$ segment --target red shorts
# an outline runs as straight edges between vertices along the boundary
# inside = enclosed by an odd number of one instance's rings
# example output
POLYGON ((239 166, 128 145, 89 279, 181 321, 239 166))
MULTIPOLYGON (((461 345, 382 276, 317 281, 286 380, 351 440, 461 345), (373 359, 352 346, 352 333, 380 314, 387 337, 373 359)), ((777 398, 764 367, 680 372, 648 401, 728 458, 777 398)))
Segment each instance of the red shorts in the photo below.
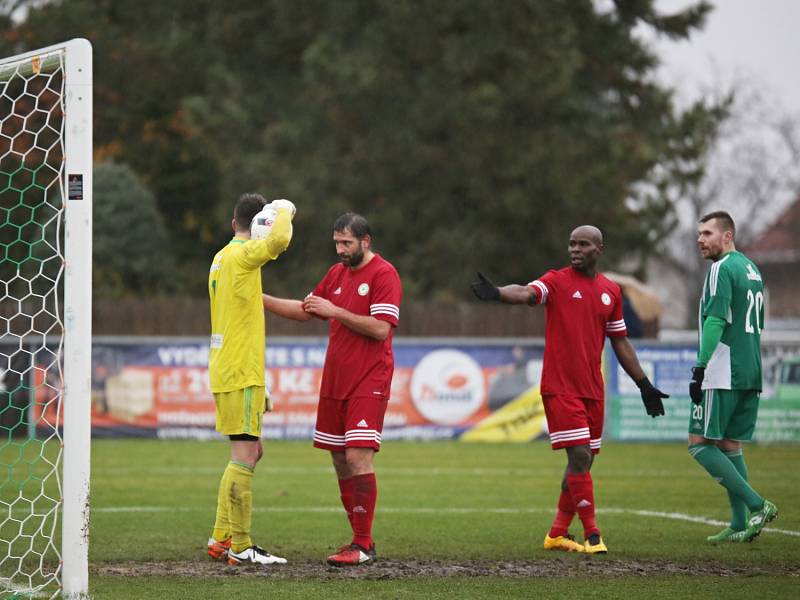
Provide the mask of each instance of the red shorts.
POLYGON ((594 455, 599 452, 601 444, 604 414, 604 402, 600 400, 580 398, 572 395, 557 394, 549 395, 543 395, 543 401, 551 445, 554 450, 562 448, 584 445, 589 445, 594 455))
POLYGON ((371 448, 379 452, 385 412, 389 398, 373 396, 371 397, 356 397, 346 400, 339 400, 325 397, 321 397, 318 405, 317 418, 313 439, 313 447, 333 451, 343 451, 349 447, 358 447, 371 448))

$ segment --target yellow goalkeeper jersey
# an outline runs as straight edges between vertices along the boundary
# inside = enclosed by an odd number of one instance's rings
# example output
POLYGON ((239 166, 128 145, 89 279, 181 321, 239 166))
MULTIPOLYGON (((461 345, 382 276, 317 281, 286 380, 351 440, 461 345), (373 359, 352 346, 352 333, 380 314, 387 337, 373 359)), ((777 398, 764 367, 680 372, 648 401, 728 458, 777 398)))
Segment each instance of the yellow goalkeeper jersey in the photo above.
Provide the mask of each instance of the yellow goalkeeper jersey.
POLYGON ((209 273, 208 287, 210 299, 211 331, 209 366, 210 386, 212 393, 228 392, 252 386, 264 387, 265 325, 260 268, 269 261, 277 258, 288 246, 291 239, 291 215, 288 210, 280 209, 270 234, 263 240, 251 240, 237 236, 215 255, 209 273))

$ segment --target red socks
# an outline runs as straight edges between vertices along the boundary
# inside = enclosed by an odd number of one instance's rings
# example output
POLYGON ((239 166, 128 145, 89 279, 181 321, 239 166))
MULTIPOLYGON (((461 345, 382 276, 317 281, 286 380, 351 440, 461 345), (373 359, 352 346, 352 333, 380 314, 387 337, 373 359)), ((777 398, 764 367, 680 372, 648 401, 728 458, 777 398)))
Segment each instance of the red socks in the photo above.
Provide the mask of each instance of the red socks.
POLYGON ((349 478, 353 483, 353 492, 351 525, 353 530, 353 543, 368 550, 372 545, 372 527, 377 497, 377 484, 374 472, 349 478))
POLYGON ((599 533, 595 518, 595 509, 593 493, 593 484, 591 475, 588 471, 584 473, 568 473, 566 476, 567 483, 571 497, 578 515, 581 520, 584 527, 584 534, 587 539, 590 535, 599 533))
POLYGON ((576 511, 572 497, 569 490, 562 490, 558 499, 557 512, 548 536, 554 538, 567 535, 568 530, 576 511))
POLYGON ((354 491, 354 479, 353 477, 345 479, 339 479, 338 482, 340 490, 340 498, 343 506, 346 512, 352 528, 352 514, 354 491))

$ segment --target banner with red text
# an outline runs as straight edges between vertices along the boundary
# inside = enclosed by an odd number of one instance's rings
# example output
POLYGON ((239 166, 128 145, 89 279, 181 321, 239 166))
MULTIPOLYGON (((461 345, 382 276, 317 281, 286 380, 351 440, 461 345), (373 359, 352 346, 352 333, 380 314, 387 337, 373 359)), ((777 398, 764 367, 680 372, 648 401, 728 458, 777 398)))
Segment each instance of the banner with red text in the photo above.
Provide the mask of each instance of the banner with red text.
MULTIPOLYGON (((428 439, 457 437, 481 424, 474 432, 478 439, 493 414, 508 404, 511 411, 519 402, 512 402, 536 387, 540 376, 543 347, 536 344, 432 343, 395 340, 395 368, 390 399, 384 425, 383 439, 428 439)), ((92 389, 92 425, 94 436, 142 436, 165 438, 216 438, 214 400, 208 386, 208 345, 206 341, 160 342, 117 343, 96 341, 93 348, 92 389)), ((325 340, 284 340, 269 339, 265 355, 265 378, 273 403, 273 412, 264 415, 263 437, 274 439, 311 439, 314 428, 319 387, 326 350, 325 340)), ((519 436, 521 420, 514 416, 502 429, 519 436)), ((537 438, 543 426, 539 418, 533 431, 528 426, 524 435, 537 438)), ((55 415, 36 413, 33 418, 57 419, 55 415)), ((45 393, 47 386, 36 386, 38 397, 45 393)), ((36 407, 44 405, 45 398, 37 397, 36 407)))

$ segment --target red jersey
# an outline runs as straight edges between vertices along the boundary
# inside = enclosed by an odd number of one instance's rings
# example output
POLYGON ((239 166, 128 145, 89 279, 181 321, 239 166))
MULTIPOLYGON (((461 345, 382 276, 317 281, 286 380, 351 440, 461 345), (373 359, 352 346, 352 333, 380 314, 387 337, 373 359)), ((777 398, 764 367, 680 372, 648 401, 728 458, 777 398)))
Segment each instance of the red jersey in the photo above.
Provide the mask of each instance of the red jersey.
POLYGON ((312 293, 329 301, 357 315, 368 315, 391 324, 392 328, 386 340, 378 340, 358 333, 331 318, 329 340, 321 383, 320 396, 343 400, 355 397, 376 397, 388 398, 394 365, 392 345, 393 331, 399 320, 399 309, 402 293, 400 278, 394 267, 379 255, 375 254, 368 264, 356 271, 341 263, 332 266, 312 293))
POLYGON ((604 400, 604 389, 601 371, 601 357, 606 337, 622 337, 627 335, 622 309, 622 297, 620 287, 598 272, 593 278, 569 267, 557 271, 551 270, 529 284, 537 296, 538 303, 545 305, 546 314, 545 345, 541 383, 541 394, 567 394, 589 399, 604 400))

